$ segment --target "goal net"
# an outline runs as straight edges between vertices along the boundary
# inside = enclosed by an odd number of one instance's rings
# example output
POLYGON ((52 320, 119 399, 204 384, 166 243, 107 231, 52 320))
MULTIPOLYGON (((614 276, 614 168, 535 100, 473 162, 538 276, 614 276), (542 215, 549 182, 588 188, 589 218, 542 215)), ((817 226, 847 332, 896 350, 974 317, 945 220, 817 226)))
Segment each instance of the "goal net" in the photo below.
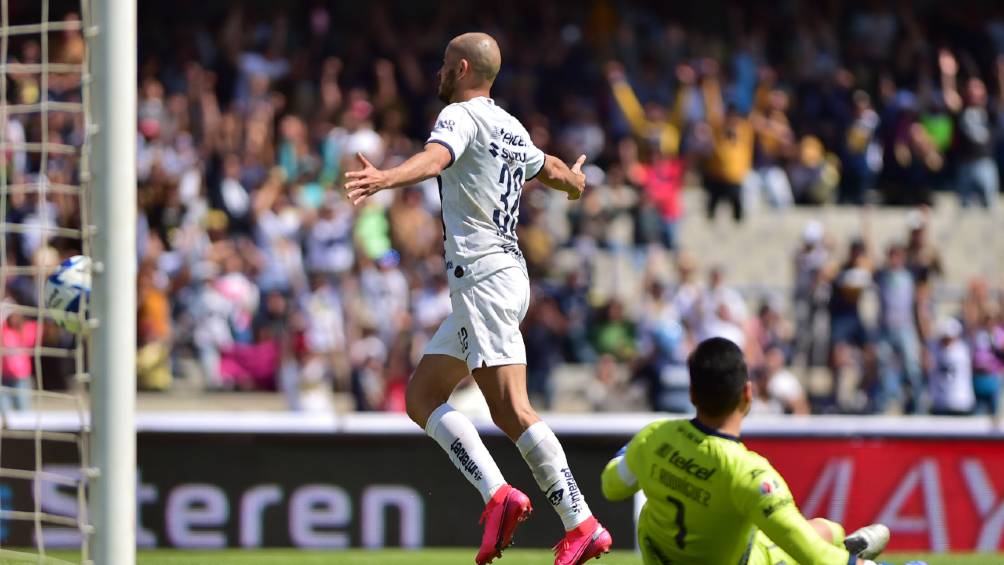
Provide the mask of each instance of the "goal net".
POLYGON ((135 0, 38 0, 26 2, 0 1, 0 310, 0 563, 61 563, 52 553, 82 563, 132 564, 135 521, 135 453, 131 395, 134 391, 135 239, 135 142, 135 0), (66 332, 54 322, 61 314, 45 310, 45 280, 62 260, 75 255, 92 257, 92 292, 86 315, 93 330, 85 337, 66 332), (115 348, 121 363, 109 362, 115 348), (116 167, 109 155, 118 152, 116 167))

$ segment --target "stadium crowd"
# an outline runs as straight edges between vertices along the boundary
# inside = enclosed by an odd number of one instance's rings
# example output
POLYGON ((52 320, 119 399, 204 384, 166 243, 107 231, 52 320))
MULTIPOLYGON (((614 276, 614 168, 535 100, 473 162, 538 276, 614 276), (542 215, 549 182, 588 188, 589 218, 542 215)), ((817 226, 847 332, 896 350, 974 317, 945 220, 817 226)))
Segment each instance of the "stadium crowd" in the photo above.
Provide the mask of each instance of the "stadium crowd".
MULTIPOLYGON (((926 234, 925 208, 934 190, 953 190, 971 214, 996 213, 1004 142, 1004 11, 991 6, 963 13, 939 4, 916 14, 911 3, 712 2, 721 9, 669 9, 599 1, 580 11, 547 0, 521 10, 450 3, 433 9, 406 2, 375 2, 365 8, 316 1, 281 10, 264 3, 143 3, 141 15, 137 156, 139 172, 139 380, 144 389, 165 390, 194 371, 208 389, 284 390, 297 410, 327 409, 327 390, 351 391, 357 410, 403 410, 405 385, 424 344, 449 312, 436 181, 378 195, 356 210, 341 194, 341 180, 361 152, 377 165, 396 165, 420 147, 438 110, 435 75, 447 40, 473 23, 499 38, 505 62, 494 90, 498 102, 527 124, 535 145, 567 159, 586 154, 590 187, 580 204, 570 205, 530 182, 521 203, 519 235, 533 283, 534 300, 524 323, 531 393, 545 408, 553 403, 553 370, 564 363, 586 364, 596 376, 588 394, 596 409, 645 406, 656 410, 689 411, 685 358, 696 341, 718 334, 742 344, 757 380, 759 412, 998 412, 1004 365, 1004 291, 985 279, 973 280, 956 318, 936 320, 932 301, 942 265, 926 234), (724 200, 737 222, 759 201, 774 209, 828 204, 916 206, 904 244, 876 250, 868 240, 834 241, 816 221, 805 226, 802 241, 775 243, 798 248, 790 302, 743 296, 726 282, 726 271, 689 253, 678 228, 686 214, 713 214, 724 200), (590 291, 591 260, 597 250, 627 253, 642 267, 652 254, 671 254, 677 274, 668 280, 647 276, 637 303, 597 302, 590 291), (806 391, 803 376, 815 367, 828 367, 831 392, 806 391), (684 210, 682 191, 693 184, 707 191, 705 211, 684 210), (869 291, 880 298, 878 324, 866 323, 859 304, 869 291), (554 260, 559 250, 573 250, 579 259, 572 267, 554 260), (856 383, 851 394, 840 394, 844 382, 856 383)), ((7 221, 79 225, 74 205, 54 191, 43 207, 31 194, 7 200, 7 221)), ((17 154, 6 157, 13 184, 43 177, 53 186, 73 183, 74 162, 17 154)), ((73 254, 73 241, 14 234, 6 247, 8 265, 25 265, 45 254, 73 254)), ((47 138, 79 144, 83 122, 54 112, 47 138)), ((3 321, 3 345, 30 347, 35 334, 13 313, 3 321)), ((11 97, 28 103, 41 97, 37 77, 11 74, 11 97)), ((43 124, 10 115, 5 139, 37 139, 43 124)), ((27 382, 33 367, 8 354, 3 363, 4 384, 27 382)), ((33 304, 31 280, 7 281, 7 300, 33 304)), ((38 61, 38 44, 12 42, 11 60, 38 61)), ((79 33, 64 32, 58 57, 78 58, 79 33)), ((64 100, 62 85, 49 81, 47 99, 64 100)), ((68 336, 46 330, 44 340, 66 340, 68 336)))

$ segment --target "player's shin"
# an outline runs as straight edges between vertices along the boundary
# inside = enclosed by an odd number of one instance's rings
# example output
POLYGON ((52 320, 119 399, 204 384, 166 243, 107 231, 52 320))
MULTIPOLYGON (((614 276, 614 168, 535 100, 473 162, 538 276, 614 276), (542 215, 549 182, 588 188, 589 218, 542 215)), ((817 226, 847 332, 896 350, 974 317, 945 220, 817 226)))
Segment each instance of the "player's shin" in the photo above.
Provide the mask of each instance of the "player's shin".
POLYGON ((486 504, 498 488, 506 483, 500 470, 483 443, 473 423, 465 416, 454 409, 448 404, 444 403, 432 413, 427 422, 425 430, 447 453, 453 463, 474 487, 478 489, 486 504))
POLYGON ((563 450, 555 435, 545 422, 540 421, 530 426, 518 439, 516 445, 530 468, 537 483, 560 518, 567 532, 571 530, 592 516, 588 506, 570 470, 563 450))

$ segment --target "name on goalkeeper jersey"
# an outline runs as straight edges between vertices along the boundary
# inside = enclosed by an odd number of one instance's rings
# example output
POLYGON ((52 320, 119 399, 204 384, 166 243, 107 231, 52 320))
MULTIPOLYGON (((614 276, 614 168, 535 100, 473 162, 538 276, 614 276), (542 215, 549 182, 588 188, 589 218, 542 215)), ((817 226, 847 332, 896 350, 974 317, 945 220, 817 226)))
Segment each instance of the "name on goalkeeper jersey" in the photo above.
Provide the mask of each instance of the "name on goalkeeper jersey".
POLYGON ((695 485, 663 468, 653 467, 652 472, 655 479, 668 488, 681 494, 687 498, 704 506, 708 506, 710 499, 710 492, 695 485))

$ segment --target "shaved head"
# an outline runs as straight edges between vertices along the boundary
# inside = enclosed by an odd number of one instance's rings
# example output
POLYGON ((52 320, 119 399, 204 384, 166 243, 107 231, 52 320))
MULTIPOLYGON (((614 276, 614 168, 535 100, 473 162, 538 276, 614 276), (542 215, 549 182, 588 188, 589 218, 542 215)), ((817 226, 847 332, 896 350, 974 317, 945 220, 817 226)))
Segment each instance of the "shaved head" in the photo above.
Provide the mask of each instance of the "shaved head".
POLYGON ((501 64, 501 53, 497 42, 492 36, 477 31, 460 35, 452 39, 446 49, 443 67, 440 72, 439 97, 445 102, 449 103, 457 92, 466 89, 486 89, 490 88, 499 72, 501 64))
POLYGON ((499 47, 495 39, 488 34, 477 32, 461 34, 452 40, 447 47, 447 52, 454 51, 458 59, 467 59, 473 72, 491 84, 498 75, 501 64, 501 55, 499 47))

